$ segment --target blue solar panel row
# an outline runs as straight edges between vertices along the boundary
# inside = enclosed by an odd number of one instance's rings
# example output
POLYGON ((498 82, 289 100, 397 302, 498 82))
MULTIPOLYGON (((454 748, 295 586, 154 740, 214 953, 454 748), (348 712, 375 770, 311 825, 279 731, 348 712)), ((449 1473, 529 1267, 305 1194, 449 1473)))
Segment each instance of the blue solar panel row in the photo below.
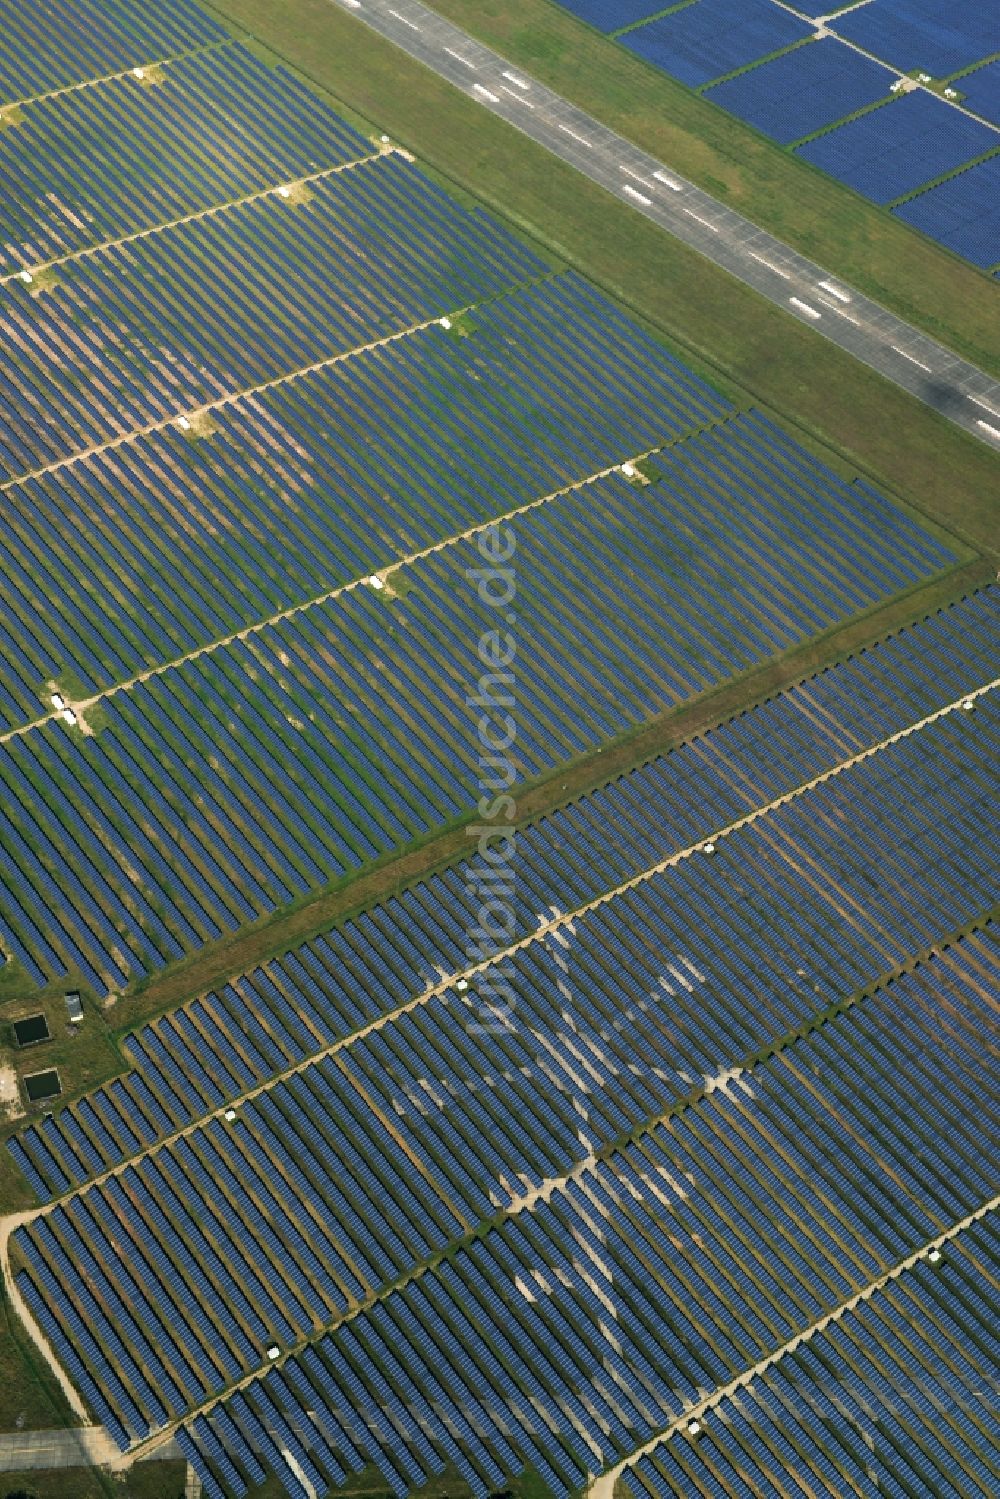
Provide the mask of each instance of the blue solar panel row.
MULTIPOLYGON (((125 1048, 136 1070, 9 1142, 16 1159, 42 1199, 118 1162, 138 1143, 161 1137, 358 1028, 468 966, 465 933, 475 925, 477 859, 429 879, 371 912, 129 1036, 125 1048), (178 1078, 177 1058, 187 1074, 178 1078)), ((574 908, 760 804, 956 698, 992 675, 998 589, 987 589, 718 728, 699 740, 610 784, 519 834, 518 937, 536 929, 540 913, 574 908), (741 777, 733 781, 730 766, 740 765, 741 777)))
POLYGON ((812 35, 813 27, 767 0, 694 0, 693 4, 624 34, 620 40, 628 49, 650 60, 683 82, 696 87, 812 35))
MULTIPOLYGON (((489 1385, 487 1347, 509 1368, 520 1399, 534 1393, 558 1416, 553 1431, 534 1434, 542 1455, 565 1482, 587 1451, 606 1464, 650 1432, 638 1392, 652 1399, 661 1421, 701 1387, 723 1382, 988 1198, 988 1119, 979 1104, 987 1079, 977 1040, 995 1001, 994 945, 977 936, 742 1075, 734 1076, 603 1161, 590 1160, 552 1194, 418 1282, 451 1320, 484 1321, 467 1347, 489 1385), (607 1356, 594 1354, 588 1309, 602 1306, 623 1342, 607 1399, 607 1356), (944 1121, 938 1079, 944 1067, 950 1078, 944 1121), (555 1345, 541 1331, 551 1316, 558 1328, 555 1345)), ((372 1424, 367 1445, 377 1463, 402 1461, 417 1484, 442 1460, 440 1416, 422 1439, 407 1419, 401 1452, 386 1443, 384 1391, 378 1367, 426 1368, 461 1408, 469 1395, 461 1368, 394 1313, 397 1297, 358 1313, 352 1266, 378 1291, 457 1230, 446 1203, 463 1201, 469 1224, 494 1215, 487 1188, 509 1205, 503 1171, 527 1191, 584 1157, 550 1141, 544 1109, 561 1108, 596 1148, 614 1138, 600 1117, 627 1096, 631 1070, 607 1065, 600 1083, 575 1031, 566 1040, 564 1081, 542 1066, 516 1088, 483 1089, 494 1061, 470 1053, 474 1089, 443 1059, 440 1024, 432 1024, 417 1051, 405 1029, 390 1037, 396 1054, 349 1055, 372 1105, 364 1109, 331 1062, 305 1071, 290 1097, 284 1083, 242 1108, 233 1126, 214 1121, 56 1209, 13 1237, 57 1321, 81 1344, 108 1405, 137 1437, 178 1409, 191 1385, 211 1395, 242 1369, 260 1367, 270 1338, 283 1348, 347 1310, 351 1323, 317 1344, 355 1424, 372 1424), (394 1107, 405 1096, 401 1068, 426 1083, 423 1106, 394 1107), (549 1153, 538 1172, 517 1168, 518 1150, 549 1153), (372 1337, 383 1339, 387 1359, 368 1360, 372 1337), (476 1179, 461 1187, 463 1161, 476 1179)), ((486 1397, 493 1411, 520 1421, 503 1388, 486 1397)), ((670 1099, 666 1089, 630 1122, 656 1114, 670 1099)), ((698 1013, 712 1015, 712 989, 697 992, 698 1013)), ((557 1032, 543 1022, 552 1059, 563 1049, 557 1032)), ((477 1492, 496 1479, 470 1462, 477 1492)), ((634 915, 622 908, 619 933, 634 934, 634 915)), ((691 1055, 694 1078, 713 1076, 691 1055)))
POLYGON ((186 51, 227 40, 227 34, 195 0, 144 0, 140 8, 124 0, 103 0, 99 6, 80 5, 68 0, 37 6, 25 5, 18 0, 0 0, 0 106, 67 85, 173 57, 186 51))
POLYGON ((286 68, 270 68, 241 44, 233 42, 187 54, 164 68, 160 84, 148 88, 132 75, 52 95, 26 106, 17 129, 0 129, 0 271, 15 271, 181 217, 372 153, 373 144, 314 95, 306 93, 286 68), (225 139, 234 131, 239 135, 240 150, 211 151, 205 142, 225 139))
POLYGON ((782 144, 788 144, 837 121, 889 95, 894 76, 891 71, 828 37, 815 43, 800 47, 706 91, 705 97, 752 124, 782 144))
MULTIPOLYGON (((542 276, 549 267, 486 215, 464 210, 395 151, 313 183, 308 210, 297 210, 274 192, 205 219, 174 225, 155 235, 59 268, 59 296, 32 300, 18 280, 0 289, 0 339, 10 351, 0 372, 0 475, 21 476, 87 448, 191 410, 510 289, 542 276), (227 302, 228 287, 242 286, 238 310, 227 302), (266 341, 254 336, 260 326, 270 330, 266 341)), ((25 590, 40 586, 33 558, 20 582, 25 590)), ((266 596, 253 599, 250 618, 271 612, 266 596)), ((372 152, 358 139, 350 148, 364 158, 372 152)), ((170 447, 169 432, 153 447, 170 447)), ((72 484, 65 475, 50 482, 72 484)))
POLYGON ((1000 264, 1000 154, 967 170, 896 208, 894 213, 964 258, 985 269, 1000 264))
POLYGON ((879 204, 887 204, 1000 145, 1000 136, 988 126, 970 118, 925 91, 917 89, 798 148, 799 155, 879 204))
POLYGON ((627 1470, 624 1487, 636 1499, 719 1499, 723 1494, 758 1499, 805 1499, 817 1495, 973 1496, 996 1493, 996 1411, 990 1395, 996 1384, 997 1355, 981 1313, 993 1300, 1000 1243, 1000 1226, 995 1212, 949 1241, 936 1265, 923 1259, 859 1306, 776 1362, 769 1370, 705 1411, 696 1441, 682 1428, 627 1470))
POLYGON ((963 107, 1000 126, 1000 59, 999 59, 955 81, 954 87, 965 95, 963 107))
MULTIPOLYGON (((905 1164, 913 1148, 903 1137, 890 1144, 896 1120, 911 1110, 933 1137, 937 1110, 933 1076, 911 1071, 921 1049, 933 1044, 934 1019, 897 1048, 889 1025, 868 1083, 868 1118, 837 1100, 821 1103, 801 1084, 788 1103, 755 1095, 756 1073, 703 1101, 632 1146, 591 1167, 540 1203, 251 1385, 247 1398, 254 1411, 281 1410, 297 1444, 276 1453, 246 1427, 246 1406, 227 1402, 211 1410, 193 1436, 205 1470, 212 1475, 227 1417, 232 1417, 291 1495, 301 1495, 303 1473, 316 1490, 372 1460, 394 1495, 421 1484, 452 1460, 477 1497, 532 1462, 558 1498, 644 1440, 650 1429, 682 1415, 684 1405, 816 1317, 820 1310, 898 1259, 906 1242, 920 1246, 938 1209, 925 1194, 963 1172, 962 1157, 953 1153, 923 1170, 925 1186, 909 1201, 917 1216, 895 1219, 888 1173, 905 1164), (882 1227, 890 1234, 882 1250, 872 1254, 882 1227), (798 1252, 805 1231, 809 1254, 798 1252)), ((940 1272, 932 1312, 907 1304, 880 1329, 860 1310, 858 1340, 882 1368, 896 1356, 930 1360, 940 1343, 930 1329, 954 1307, 961 1327, 983 1337, 987 1277, 969 1275, 956 1286, 940 1272), (916 1339, 900 1335, 909 1319, 916 1339)), ((839 1061, 872 1042, 852 1035, 850 1016, 827 1027, 839 1061)), ((942 1427, 961 1442, 956 1462, 976 1474, 976 1443, 961 1440, 961 1415, 949 1412, 942 1427)), ((976 1410, 986 1412, 985 1384, 974 1381, 976 1410)), ((920 1465, 920 1445, 911 1437, 902 1449, 920 1465)), ((989 1189, 981 1172, 966 1201, 989 1189)), ((976 1149, 971 1138, 962 1148, 968 1162, 976 1149)), ((975 1050, 973 1017, 965 1045, 975 1050)))
POLYGON ((831 24, 835 32, 856 43, 904 73, 920 68, 936 78, 944 78, 1000 51, 1000 6, 993 0, 915 0, 873 0, 834 18, 831 24))
MULTIPOLYGON (((575 276, 477 314, 475 339, 454 338, 436 326, 213 411, 214 441, 194 444, 173 425, 7 489, 0 530, 13 589, 0 591, 0 716, 13 725, 38 716, 39 684, 69 666, 90 692, 376 570, 625 458, 726 409, 713 392, 575 276), (93 579, 93 598, 79 596, 79 576, 93 579), (592 358, 598 327, 603 359, 592 358), (371 461, 375 449, 386 454, 378 470, 371 461)), ((539 267, 500 238, 496 256, 533 274, 539 267)), ((469 235, 469 249, 493 241, 488 220, 469 235)), ((446 232, 440 247, 445 260, 455 255, 456 240, 446 232)), ((397 253, 379 245, 375 259, 393 261, 397 253)), ((401 253, 408 258, 414 241, 407 233, 401 253)), ((481 264, 489 285, 489 249, 481 264)))

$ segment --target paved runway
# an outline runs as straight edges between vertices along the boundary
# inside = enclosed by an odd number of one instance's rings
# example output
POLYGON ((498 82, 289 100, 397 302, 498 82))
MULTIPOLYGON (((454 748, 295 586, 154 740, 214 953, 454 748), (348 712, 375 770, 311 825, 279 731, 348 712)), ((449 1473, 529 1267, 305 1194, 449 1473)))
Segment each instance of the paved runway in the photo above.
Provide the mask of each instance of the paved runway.
POLYGON ((1000 382, 958 356, 693 185, 652 156, 604 126, 417 0, 333 0, 423 63, 641 213, 925 403, 1000 452, 1000 382))
MULTIPOLYGON (((110 1463, 120 1455, 117 1444, 105 1428, 98 1424, 83 1427, 57 1428, 45 1430, 13 1431, 0 1434, 0 1473, 28 1470, 45 1470, 110 1463)), ((182 1452, 172 1439, 156 1452, 157 1460, 180 1457, 182 1452)))

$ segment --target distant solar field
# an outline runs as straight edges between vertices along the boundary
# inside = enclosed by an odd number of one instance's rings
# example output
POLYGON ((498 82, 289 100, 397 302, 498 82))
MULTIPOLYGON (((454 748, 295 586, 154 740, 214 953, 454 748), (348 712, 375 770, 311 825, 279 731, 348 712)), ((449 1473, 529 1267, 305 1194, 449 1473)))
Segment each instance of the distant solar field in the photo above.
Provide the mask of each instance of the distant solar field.
POLYGON ((1000 242, 1000 156, 995 156, 910 199, 894 210, 902 218, 938 239, 963 257, 986 269, 997 261, 997 246, 1000 242))
POLYGON ((991 150, 1000 140, 990 128, 954 110, 944 102, 920 91, 905 95, 799 147, 797 153, 877 202, 888 203, 910 194, 920 186, 991 150))
POLYGON ((955 4, 950 0, 874 0, 869 4, 853 7, 833 20, 838 34, 882 58, 888 63, 904 72, 919 68, 938 78, 944 78, 1000 50, 1000 11, 993 0, 971 4, 955 4))
POLYGON ((661 67, 684 82, 696 87, 745 67, 811 35, 811 28, 802 20, 768 0, 698 0, 622 34, 622 44, 661 67))
POLYGON ((828 37, 808 47, 796 48, 706 90, 707 97, 784 144, 795 142, 887 97, 895 76, 887 69, 828 37))
MULTIPOLYGON (((777 0, 688 0, 670 7, 616 4, 609 0, 557 0, 639 55, 878 203, 892 204, 1000 148, 1000 9, 994 4, 957 6, 950 0, 870 0, 836 14, 838 7, 805 3, 790 6, 777 0), (914 89, 921 74, 934 83, 935 93, 916 91, 898 101, 903 108, 888 113, 879 107, 903 87, 914 89)), ((972 244, 961 226, 966 196, 950 219, 951 199, 946 193, 936 200, 937 210, 901 216, 984 269, 1000 264, 1000 241, 987 192, 991 181, 986 173, 972 178, 963 191, 979 190, 984 221, 972 244)))
POLYGON ((960 76, 957 85, 964 95, 964 106, 983 118, 1000 126, 1000 59, 960 76))

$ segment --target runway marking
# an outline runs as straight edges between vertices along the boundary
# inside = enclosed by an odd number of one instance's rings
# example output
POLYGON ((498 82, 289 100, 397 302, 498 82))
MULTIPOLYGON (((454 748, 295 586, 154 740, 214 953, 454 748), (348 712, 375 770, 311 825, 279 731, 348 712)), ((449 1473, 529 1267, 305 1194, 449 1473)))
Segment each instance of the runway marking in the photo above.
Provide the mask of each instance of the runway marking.
POLYGON ((500 103, 499 97, 480 83, 475 83, 472 88, 483 97, 494 103, 500 103))
POLYGON ((746 252, 754 259, 766 267, 781 278, 787 280, 791 279, 791 274, 787 271, 753 251, 746 252))
POLYGON ((679 192, 683 191, 683 185, 672 178, 662 171, 656 170, 653 174, 654 178, 675 192, 679 192))
POLYGON ((629 184, 624 184, 622 190, 644 206, 651 206, 651 199, 639 192, 629 184))
POLYGON ((976 397, 970 396, 969 399, 975 404, 992 415, 1000 418, 1000 412, 991 406, 976 397))
POLYGON ((535 105, 514 89, 506 85, 500 85, 501 89, 511 97, 512 97, 524 106, 531 110, 535 110, 535 105))
POLYGON ((644 178, 627 166, 620 165, 619 170, 623 173, 644 186, 649 186, 644 178))
POLYGON ((563 123, 557 121, 557 128, 588 148, 593 149, 592 142, 579 134, 571 128, 563 123))
POLYGON ((835 284, 829 281, 826 280, 819 282, 819 286, 841 302, 850 303, 852 300, 851 296, 835 284))
POLYGON ((982 429, 991 437, 995 440, 1000 441, 1000 430, 981 419, 977 419, 977 425, 982 429))
POLYGON ((911 354, 901 347, 893 345, 892 350, 918 367, 928 373, 932 373, 931 367, 911 354))
POLYGON ((819 311, 807 303, 794 296, 789 299, 791 304, 805 315, 814 320, 820 319, 822 315, 819 311))
POLYGON ((410 19, 394 9, 391 9, 387 12, 392 16, 411 29, 417 32, 421 30, 420 26, 410 19))
POLYGON ((502 75, 517 87, 522 90, 526 90, 530 88, 530 84, 525 80, 506 69, 502 75))
POLYGON ((683 211, 712 232, 716 233, 720 232, 718 226, 712 223, 690 208, 685 208, 683 211))
POLYGON ((478 66, 462 55, 445 45, 443 51, 473 71, 478 71, 478 66))

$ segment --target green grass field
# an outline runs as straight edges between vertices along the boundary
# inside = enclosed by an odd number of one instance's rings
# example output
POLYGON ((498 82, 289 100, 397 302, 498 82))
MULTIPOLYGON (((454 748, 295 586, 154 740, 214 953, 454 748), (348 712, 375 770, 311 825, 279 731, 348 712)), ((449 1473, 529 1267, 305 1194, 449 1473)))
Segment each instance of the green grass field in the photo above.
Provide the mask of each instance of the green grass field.
POLYGON ((13 1494, 22 1493, 32 1499, 185 1499, 186 1463, 180 1460, 150 1461, 137 1465, 126 1474, 114 1477, 94 1467, 78 1467, 5 1473, 0 1476, 0 1499, 13 1494))

